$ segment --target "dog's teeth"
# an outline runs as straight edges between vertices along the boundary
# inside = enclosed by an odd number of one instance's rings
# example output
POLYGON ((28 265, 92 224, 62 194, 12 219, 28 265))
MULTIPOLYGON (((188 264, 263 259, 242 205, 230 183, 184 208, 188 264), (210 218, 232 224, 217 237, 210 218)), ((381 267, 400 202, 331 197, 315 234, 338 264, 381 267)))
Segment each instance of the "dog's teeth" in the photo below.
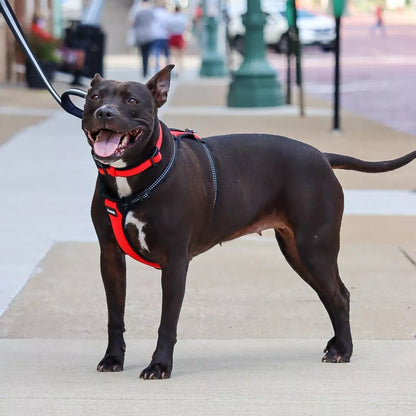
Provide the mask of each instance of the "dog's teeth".
POLYGON ((141 132, 140 128, 135 130, 131 131, 129 134, 131 138, 135 139, 140 136, 141 132))
POLYGON ((129 140, 129 135, 127 134, 125 134, 122 139, 121 144, 123 146, 127 145, 129 140))

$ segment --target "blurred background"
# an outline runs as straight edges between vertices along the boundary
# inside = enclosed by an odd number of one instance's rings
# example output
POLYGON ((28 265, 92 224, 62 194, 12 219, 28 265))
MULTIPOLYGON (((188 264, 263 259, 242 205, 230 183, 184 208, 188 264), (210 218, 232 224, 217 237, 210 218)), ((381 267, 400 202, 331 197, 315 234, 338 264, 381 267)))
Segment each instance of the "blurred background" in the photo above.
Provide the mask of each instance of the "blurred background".
MULTIPOLYGON (((416 120, 410 112, 416 91, 416 54, 414 43, 416 36, 416 0, 348 0, 346 4, 341 28, 342 98, 343 107, 356 111, 407 133, 416 134, 416 120), (376 23, 382 18, 382 26, 376 23)), ((58 81, 85 86, 96 71, 106 76, 131 77, 132 69, 137 67, 137 80, 142 80, 140 55, 130 36, 130 23, 135 7, 140 7, 140 0, 11 0, 10 3, 26 33, 30 35, 35 17, 41 30, 50 35, 52 42, 50 46, 57 54, 54 70, 58 81)), ((193 72, 199 75, 228 77, 237 70, 243 61, 245 28, 242 17, 247 7, 247 0, 166 0, 166 9, 172 12, 176 6, 180 6, 188 21, 186 32, 185 69, 180 77, 185 78, 193 72), (205 15, 215 22, 215 52, 226 69, 217 73, 204 73, 204 57, 209 47, 209 35, 203 21, 205 15)), ((302 65, 304 89, 306 94, 327 100, 332 100, 333 88, 335 21, 331 10, 332 0, 302 0, 296 2, 300 42, 302 46, 302 65)), ((287 74, 288 25, 285 0, 261 0, 261 6, 266 18, 264 33, 268 62, 275 71, 282 84, 288 83, 287 74)), ((2 17, 0 17, 0 86, 27 86, 29 69, 22 53, 2 17)), ((51 53, 33 42, 29 44, 39 59, 51 53)), ((296 77, 292 68, 292 83, 296 77)))

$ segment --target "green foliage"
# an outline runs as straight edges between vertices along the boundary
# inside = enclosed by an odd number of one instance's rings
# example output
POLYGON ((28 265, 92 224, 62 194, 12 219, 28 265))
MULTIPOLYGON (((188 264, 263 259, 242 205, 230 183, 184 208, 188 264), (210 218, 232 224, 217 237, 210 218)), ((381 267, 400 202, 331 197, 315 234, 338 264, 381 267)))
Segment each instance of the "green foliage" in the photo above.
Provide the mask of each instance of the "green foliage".
POLYGON ((61 60, 57 52, 58 42, 56 39, 44 39, 30 32, 27 37, 28 44, 30 48, 35 56, 39 61, 48 62, 59 64, 61 60))

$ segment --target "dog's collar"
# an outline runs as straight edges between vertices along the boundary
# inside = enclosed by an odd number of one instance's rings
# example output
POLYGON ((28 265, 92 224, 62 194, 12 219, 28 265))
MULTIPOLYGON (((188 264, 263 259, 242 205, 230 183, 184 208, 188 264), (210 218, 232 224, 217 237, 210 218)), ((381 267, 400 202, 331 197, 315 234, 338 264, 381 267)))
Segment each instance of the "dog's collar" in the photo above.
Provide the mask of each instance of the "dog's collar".
POLYGON ((102 175, 109 175, 113 177, 128 177, 136 175, 141 173, 149 168, 158 164, 162 159, 162 155, 160 151, 162 145, 163 137, 162 127, 159 121, 158 125, 159 127, 159 135, 151 157, 137 166, 130 168, 116 168, 110 165, 105 165, 98 161, 94 158, 98 171, 102 175))

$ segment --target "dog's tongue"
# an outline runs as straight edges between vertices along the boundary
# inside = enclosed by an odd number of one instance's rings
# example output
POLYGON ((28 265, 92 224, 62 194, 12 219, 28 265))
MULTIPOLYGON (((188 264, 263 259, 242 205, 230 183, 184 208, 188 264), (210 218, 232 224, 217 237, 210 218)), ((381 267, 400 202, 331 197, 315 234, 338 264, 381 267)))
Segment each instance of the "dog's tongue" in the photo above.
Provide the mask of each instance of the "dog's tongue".
POLYGON ((118 133, 108 130, 104 130, 100 132, 98 137, 93 146, 94 149, 94 153, 98 156, 104 157, 108 157, 112 155, 116 150, 120 142, 120 140, 124 133, 118 133))

